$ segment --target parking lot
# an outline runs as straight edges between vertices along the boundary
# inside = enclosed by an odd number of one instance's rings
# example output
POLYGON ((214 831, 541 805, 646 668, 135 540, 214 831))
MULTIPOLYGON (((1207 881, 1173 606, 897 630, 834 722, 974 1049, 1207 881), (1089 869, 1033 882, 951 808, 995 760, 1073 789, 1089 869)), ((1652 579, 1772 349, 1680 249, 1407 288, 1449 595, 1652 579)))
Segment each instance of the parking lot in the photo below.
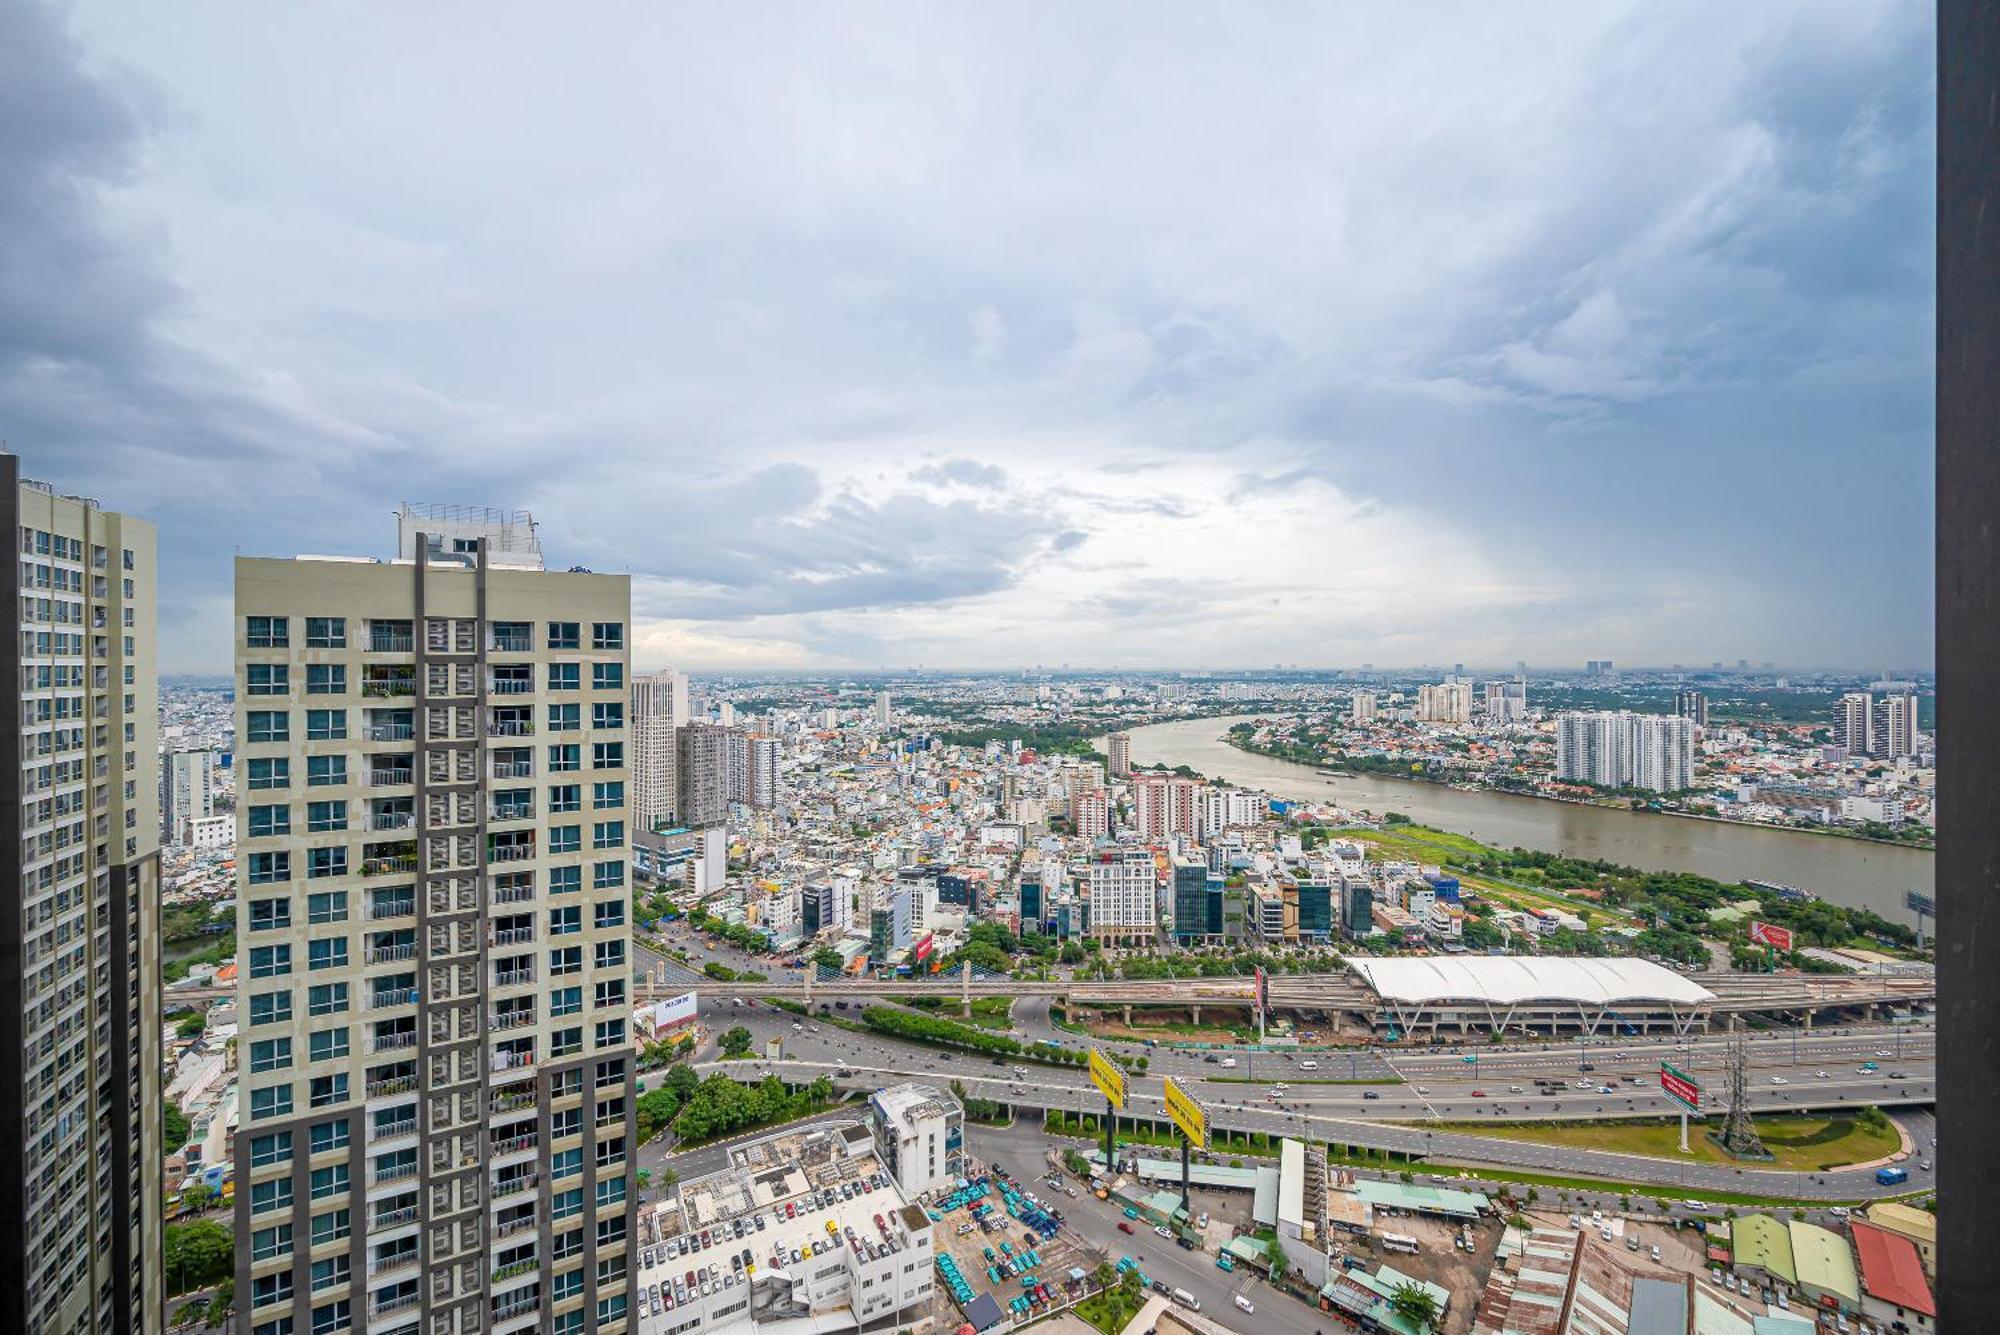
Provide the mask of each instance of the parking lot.
POLYGON ((1045 1214, 1046 1207, 1061 1208, 1037 1182, 1019 1186, 984 1175, 966 1187, 931 1200, 926 1207, 935 1218, 936 1249, 940 1258, 948 1258, 964 1288, 953 1293, 952 1269, 940 1263, 940 1296, 949 1294, 955 1306, 964 1311, 982 1295, 989 1295, 1004 1314, 1031 1317, 1065 1305, 1081 1292, 1070 1278, 1072 1269, 1088 1274, 1097 1261, 1054 1230, 1054 1216, 1045 1214))

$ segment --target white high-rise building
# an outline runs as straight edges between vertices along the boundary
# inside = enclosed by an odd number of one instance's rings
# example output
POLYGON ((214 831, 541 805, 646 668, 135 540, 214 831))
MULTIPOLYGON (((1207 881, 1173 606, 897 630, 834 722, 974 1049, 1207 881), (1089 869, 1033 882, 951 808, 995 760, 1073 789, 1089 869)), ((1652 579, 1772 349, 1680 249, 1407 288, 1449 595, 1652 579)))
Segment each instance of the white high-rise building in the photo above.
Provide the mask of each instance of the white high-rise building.
POLYGON ((1557 720, 1557 778, 1607 788, 1632 788, 1662 792, 1680 791, 1693 786, 1693 764, 1696 727, 1692 719, 1670 715, 1641 715, 1620 711, 1566 713, 1557 720))
POLYGON ((1100 940, 1137 943, 1149 942, 1158 933, 1158 879, 1153 853, 1143 848, 1121 848, 1103 853, 1076 870, 1076 882, 1088 893, 1091 936, 1100 940))
POLYGON ((778 777, 781 749, 780 739, 762 735, 751 735, 746 740, 746 770, 745 799, 750 806, 761 809, 771 809, 776 805, 778 777))
POLYGON ((160 888, 156 541, 153 526, 20 477, 18 458, 0 452, 0 532, 12 533, 17 552, 0 576, 0 674, 14 699, 0 725, 0 845, 8 862, 0 883, 0 1014, 7 1034, 0 1102, 10 1133, 0 1144, 0 1331, 149 1335, 163 1329, 160 888))
POLYGON ((1129 733, 1123 732, 1114 732, 1107 737, 1107 750, 1108 772, 1112 777, 1127 777, 1132 771, 1130 752, 1131 740, 1129 733))
POLYGON ((1896 759, 1914 755, 1917 749, 1918 700, 1914 694, 1900 694, 1885 697, 1875 702, 1872 713, 1871 746, 1870 755, 1896 759))
POLYGON ((1867 692, 1851 692, 1843 695, 1836 704, 1833 723, 1833 737, 1835 744, 1844 748, 1850 755, 1865 756, 1872 753, 1874 713, 1872 696, 1867 692))
POLYGON ((683 673, 670 669, 634 676, 632 683, 632 718, 633 818, 637 827, 651 832, 675 821, 678 808, 675 729, 690 721, 687 676, 683 673))
POLYGON ((878 727, 886 730, 892 725, 892 703, 890 691, 884 690, 877 693, 875 704, 875 722, 878 727))
POLYGON ((1469 683, 1451 680, 1437 684, 1420 686, 1417 713, 1417 720, 1444 723, 1461 723, 1469 720, 1471 712, 1471 689, 1469 683))
POLYGON ((1355 724, 1365 724, 1373 721, 1377 718, 1378 700, 1376 693, 1369 691, 1355 691, 1350 698, 1349 720, 1355 724))
POLYGON ((1525 681, 1517 679, 1512 681, 1490 682, 1484 688, 1484 706, 1487 717, 1493 722, 1506 722, 1524 720, 1527 715, 1527 694, 1525 681))
POLYGON ((235 1136, 236 1292, 246 1331, 367 1330, 371 1333, 636 1331, 633 1053, 628 762, 630 582, 624 575, 546 571, 526 513, 403 507, 398 560, 237 558, 236 578, 240 1128, 235 1136))
POLYGON ((165 842, 177 846, 186 846, 192 842, 193 823, 213 816, 215 753, 209 749, 169 751, 161 758, 160 807, 165 842))

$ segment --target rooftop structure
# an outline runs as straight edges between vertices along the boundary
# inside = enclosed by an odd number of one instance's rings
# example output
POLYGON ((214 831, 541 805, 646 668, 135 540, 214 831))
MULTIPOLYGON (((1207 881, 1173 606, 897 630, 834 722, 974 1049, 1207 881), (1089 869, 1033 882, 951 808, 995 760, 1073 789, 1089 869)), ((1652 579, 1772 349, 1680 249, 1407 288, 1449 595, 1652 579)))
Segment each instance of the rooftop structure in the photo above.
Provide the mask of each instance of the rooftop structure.
POLYGON ((1851 1228, 1859 1268, 1863 1314, 1888 1326, 1898 1321, 1919 1326, 1936 1317, 1936 1303, 1915 1245, 1906 1237, 1857 1220, 1851 1228))
POLYGON ((1378 1028, 1393 1027, 1403 1032, 1496 1030, 1511 1027, 1538 1032, 1577 1030, 1592 1034, 1607 1023, 1641 1030, 1683 1033, 1705 1023, 1716 995, 1675 971, 1639 959, 1611 958, 1462 956, 1352 959, 1349 966, 1381 1000, 1378 1028))

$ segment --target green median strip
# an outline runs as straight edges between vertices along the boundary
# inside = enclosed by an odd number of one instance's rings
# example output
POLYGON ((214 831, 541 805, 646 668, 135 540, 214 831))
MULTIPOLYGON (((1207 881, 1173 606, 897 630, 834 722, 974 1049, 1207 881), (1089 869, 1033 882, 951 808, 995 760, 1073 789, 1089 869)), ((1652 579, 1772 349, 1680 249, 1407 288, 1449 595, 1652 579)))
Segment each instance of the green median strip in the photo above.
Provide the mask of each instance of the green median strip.
POLYGON ((1360 1078, 1317 1078, 1288 1076, 1280 1081, 1244 1076, 1205 1076, 1200 1078, 1209 1083, 1270 1085, 1283 1084, 1289 1086, 1307 1085, 1340 1086, 1397 1085, 1406 1083, 1402 1077, 1393 1076, 1360 1078))

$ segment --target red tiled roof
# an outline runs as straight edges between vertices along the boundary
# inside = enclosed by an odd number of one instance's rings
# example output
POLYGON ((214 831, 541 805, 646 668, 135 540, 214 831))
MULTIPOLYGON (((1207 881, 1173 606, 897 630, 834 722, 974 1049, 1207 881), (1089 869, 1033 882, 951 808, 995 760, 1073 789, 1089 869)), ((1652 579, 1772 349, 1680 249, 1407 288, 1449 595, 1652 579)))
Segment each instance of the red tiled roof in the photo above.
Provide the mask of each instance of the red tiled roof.
POLYGON ((1908 1238, 1856 1220, 1851 1227, 1860 1266, 1862 1285, 1865 1292, 1877 1299, 1933 1317, 1937 1307, 1925 1278, 1917 1248, 1908 1238))

